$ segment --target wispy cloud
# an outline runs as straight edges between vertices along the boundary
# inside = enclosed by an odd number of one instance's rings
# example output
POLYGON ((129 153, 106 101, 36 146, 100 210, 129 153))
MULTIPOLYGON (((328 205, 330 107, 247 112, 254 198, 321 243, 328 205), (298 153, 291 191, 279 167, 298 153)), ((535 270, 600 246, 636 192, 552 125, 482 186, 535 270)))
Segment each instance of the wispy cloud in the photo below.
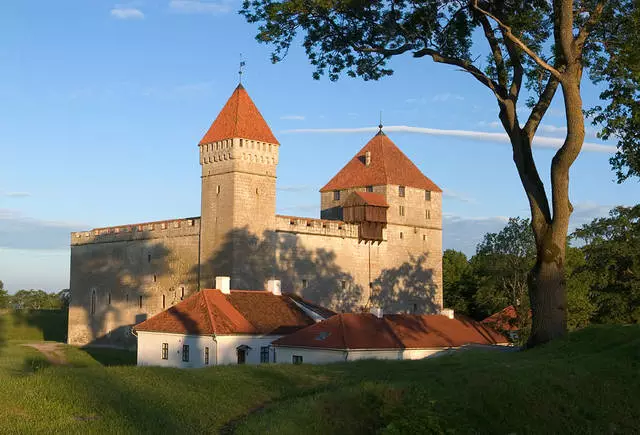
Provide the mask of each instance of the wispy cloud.
POLYGON ((593 220, 600 217, 604 217, 608 215, 610 210, 615 207, 612 205, 599 204, 593 201, 584 201, 573 204, 574 210, 570 218, 570 225, 569 230, 571 231, 585 224, 589 223, 593 220))
POLYGON ((452 100, 462 101, 465 98, 462 96, 457 94, 447 93, 441 93, 443 94, 438 94, 432 97, 431 100, 433 102, 444 102, 452 100))
POLYGON ((116 5, 110 12, 111 16, 117 19, 125 20, 134 19, 143 19, 145 16, 143 12, 139 9, 132 7, 125 6, 121 5, 116 5))
POLYGON ((456 200, 467 203, 472 203, 474 204, 478 202, 473 198, 472 198, 465 194, 460 192, 454 191, 450 189, 444 188, 443 191, 443 197, 456 200))
POLYGON ((11 209, 0 209, 0 248, 21 249, 62 249, 69 246, 70 236, 71 231, 81 230, 87 226, 85 225, 69 222, 49 221, 25 216, 18 211, 11 209))
POLYGON ((312 186, 304 184, 300 184, 302 185, 290 185, 278 186, 275 190, 286 192, 299 192, 312 190, 313 188, 312 186))
POLYGON ((464 252, 468 256, 475 254, 477 244, 481 242, 485 234, 491 232, 498 232, 505 226, 508 221, 507 217, 498 216, 490 217, 467 217, 445 213, 443 216, 443 249, 453 249, 464 252))
POLYGON ((301 115, 285 115, 280 117, 281 120, 305 120, 305 116, 301 115))
MULTIPOLYGON (((440 136, 458 137, 477 141, 492 142, 509 143, 509 139, 506 133, 497 133, 467 130, 447 130, 422 127, 402 126, 384 126, 384 132, 399 132, 440 136)), ((337 128, 315 129, 291 129, 282 131, 282 133, 314 133, 337 134, 360 133, 374 133, 379 130, 377 127, 363 127, 359 128, 337 128)), ((562 138, 557 138, 542 136, 536 136, 534 140, 533 146, 539 148, 545 148, 558 149, 563 143, 562 138)), ((584 151, 608 153, 616 153, 616 147, 614 146, 589 142, 584 142, 583 147, 584 151)))
POLYGON ((314 214, 317 216, 319 213, 320 206, 316 203, 303 204, 292 206, 286 206, 281 209, 282 213, 289 215, 314 214))
POLYGON ((215 0, 211 1, 203 0, 171 0, 168 7, 173 11, 178 13, 193 14, 211 14, 213 15, 231 12, 233 0, 215 0))
POLYGON ((4 192, 0 191, 0 197, 17 198, 22 198, 29 197, 32 195, 28 192, 4 192))

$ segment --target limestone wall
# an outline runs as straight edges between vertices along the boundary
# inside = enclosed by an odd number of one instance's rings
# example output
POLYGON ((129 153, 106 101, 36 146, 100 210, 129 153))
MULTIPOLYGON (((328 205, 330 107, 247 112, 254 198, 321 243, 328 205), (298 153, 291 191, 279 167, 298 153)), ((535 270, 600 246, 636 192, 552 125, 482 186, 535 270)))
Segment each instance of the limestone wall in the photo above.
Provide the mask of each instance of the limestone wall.
POLYGON ((77 345, 94 344, 113 344, 123 346, 135 346, 135 339, 128 333, 131 326, 167 308, 197 290, 199 219, 194 218, 98 229, 89 232, 71 233, 71 276, 70 280, 71 300, 69 316, 68 343, 77 345))

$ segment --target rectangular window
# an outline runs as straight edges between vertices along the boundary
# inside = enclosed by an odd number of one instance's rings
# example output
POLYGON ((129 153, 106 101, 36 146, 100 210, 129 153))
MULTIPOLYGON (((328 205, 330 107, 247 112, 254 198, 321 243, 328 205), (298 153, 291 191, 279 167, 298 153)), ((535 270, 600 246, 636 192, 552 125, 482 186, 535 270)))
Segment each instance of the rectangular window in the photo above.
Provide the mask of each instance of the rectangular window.
POLYGON ((333 197, 334 201, 336 201, 340 200, 340 192, 341 191, 337 190, 333 192, 333 197))
POLYGON ((148 254, 148 263, 151 263, 151 254, 148 254))
POLYGON ((303 288, 307 288, 308 284, 308 280, 307 279, 303 279, 302 282, 302 286, 303 288))
POLYGON ((108 305, 111 305, 111 293, 109 293, 108 296, 108 305))
POLYGON ((303 357, 298 355, 294 355, 293 354, 292 359, 293 364, 302 364, 303 362, 303 357))
POLYGON ((403 239, 403 232, 400 232, 400 239, 403 239))
POLYGON ((157 275, 154 274, 153 277, 153 281, 154 283, 157 282, 157 275))
POLYGON ((205 365, 209 365, 209 347, 205 347, 204 354, 204 363, 205 365))
POLYGON ((431 199, 431 192, 429 191, 425 191, 425 199, 426 201, 430 201, 431 199))
POLYGON ((367 186, 366 189, 367 192, 373 192, 373 186, 367 186))
POLYGON ((143 300, 143 296, 139 296, 139 308, 142 308, 143 300))
POLYGON ((400 197, 405 197, 405 186, 399 186, 399 188, 398 192, 400 197))
POLYGON ((403 217, 404 215, 405 217, 405 210, 404 206, 400 205, 402 206, 399 206, 399 216, 403 217))
POLYGON ((428 221, 431 217, 430 210, 426 209, 428 210, 425 210, 425 217, 428 221))
POLYGON ((162 343, 162 359, 164 360, 168 360, 168 343, 162 343))
POLYGON ((185 362, 189 362, 189 345, 183 345, 182 354, 182 361, 185 362))
POLYGON ((260 350, 260 362, 263 363, 268 363, 269 361, 269 347, 267 346, 265 347, 261 347, 260 350))
POLYGON ((346 280, 342 280, 341 283, 341 287, 344 291, 345 290, 347 286, 347 282, 346 280))
POLYGON ((165 309, 166 305, 166 297, 163 293, 162 298, 162 308, 165 309))

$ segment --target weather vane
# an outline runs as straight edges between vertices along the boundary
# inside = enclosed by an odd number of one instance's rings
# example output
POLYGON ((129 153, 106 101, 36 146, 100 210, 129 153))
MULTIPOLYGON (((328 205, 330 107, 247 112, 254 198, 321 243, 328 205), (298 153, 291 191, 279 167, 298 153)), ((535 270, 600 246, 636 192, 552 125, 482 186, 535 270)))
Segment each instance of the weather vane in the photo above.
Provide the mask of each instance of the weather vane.
POLYGON ((239 83, 242 84, 242 80, 243 68, 245 66, 246 62, 243 60, 242 53, 240 53, 240 57, 239 70, 238 75, 239 73, 239 83))
POLYGON ((379 127, 378 125, 379 129, 379 132, 382 132, 383 125, 382 120, 382 109, 380 112, 380 116, 379 127))

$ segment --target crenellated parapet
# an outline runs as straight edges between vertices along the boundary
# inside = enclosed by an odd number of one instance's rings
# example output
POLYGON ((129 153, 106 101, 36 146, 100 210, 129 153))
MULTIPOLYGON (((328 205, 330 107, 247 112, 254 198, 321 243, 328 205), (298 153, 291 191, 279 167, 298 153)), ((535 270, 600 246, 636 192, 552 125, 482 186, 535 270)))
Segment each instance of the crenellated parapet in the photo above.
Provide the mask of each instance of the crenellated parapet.
POLYGON ((103 243, 152 239, 159 238, 178 237, 195 235, 199 235, 200 217, 187 218, 134 224, 92 229, 91 231, 71 232, 71 245, 83 245, 97 243, 103 243))
POLYGON ((232 169, 253 168, 252 172, 260 166, 256 165, 264 165, 260 172, 264 171, 269 173, 275 175, 275 168, 278 163, 279 153, 279 145, 260 141, 240 138, 232 138, 209 143, 204 143, 199 145, 200 153, 200 163, 203 167, 203 173, 214 173, 225 172, 232 169), (234 167, 233 163, 238 163, 234 167))
POLYGON ((335 220, 318 219, 292 216, 276 215, 276 231, 281 232, 286 232, 300 234, 313 234, 327 236, 346 238, 358 238, 358 226, 335 220))

